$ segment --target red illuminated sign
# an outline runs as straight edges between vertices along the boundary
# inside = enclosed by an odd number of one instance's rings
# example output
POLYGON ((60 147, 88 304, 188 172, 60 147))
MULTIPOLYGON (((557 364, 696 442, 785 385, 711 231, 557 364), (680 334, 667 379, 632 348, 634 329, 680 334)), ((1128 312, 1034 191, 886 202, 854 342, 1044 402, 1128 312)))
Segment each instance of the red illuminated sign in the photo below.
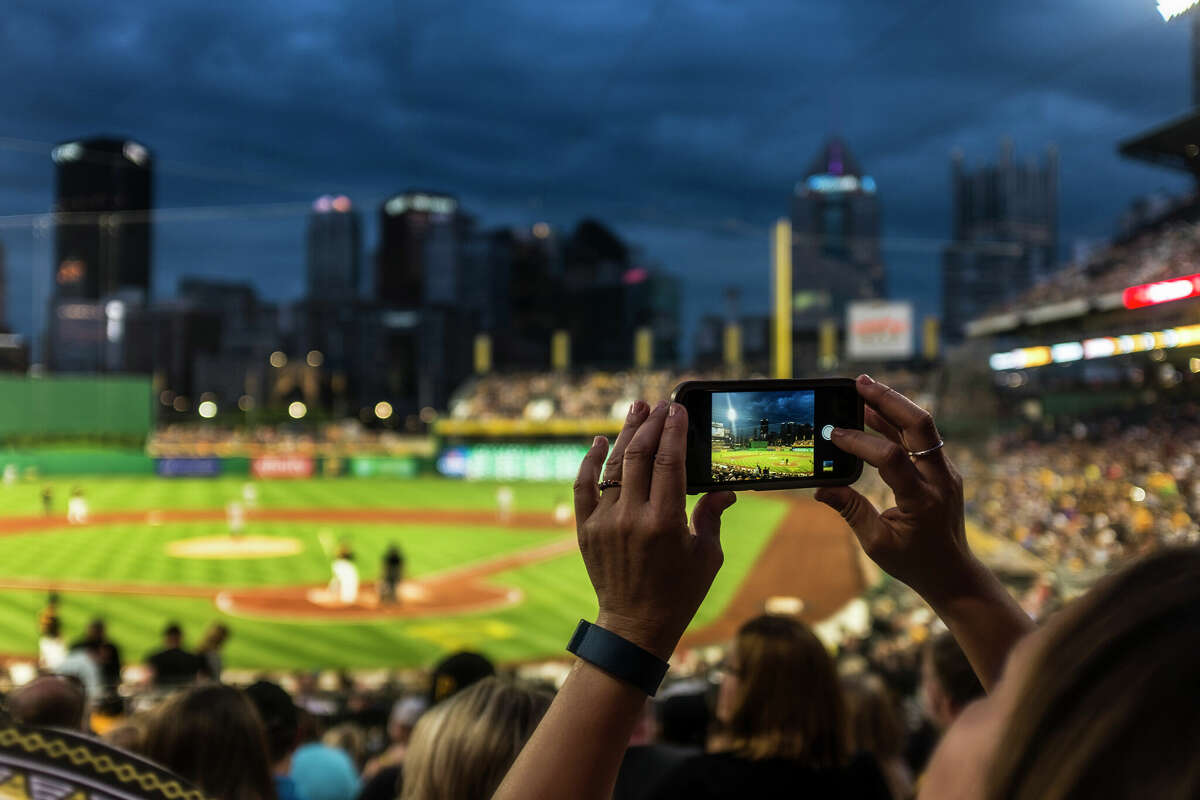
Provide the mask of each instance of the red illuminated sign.
POLYGON ((1134 309, 1200 296, 1200 273, 1157 282, 1130 287, 1123 291, 1122 300, 1126 309, 1134 309))

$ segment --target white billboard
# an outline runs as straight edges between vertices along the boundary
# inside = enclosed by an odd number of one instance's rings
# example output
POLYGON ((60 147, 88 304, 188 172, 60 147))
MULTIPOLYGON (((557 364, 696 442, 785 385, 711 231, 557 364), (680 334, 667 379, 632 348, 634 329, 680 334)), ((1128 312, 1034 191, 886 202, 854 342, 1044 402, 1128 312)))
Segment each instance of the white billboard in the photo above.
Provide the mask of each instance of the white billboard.
POLYGON ((912 358, 914 354, 913 306, 910 302, 894 301, 858 301, 849 303, 847 310, 846 337, 847 357, 852 360, 876 361, 881 360, 902 360, 912 358))

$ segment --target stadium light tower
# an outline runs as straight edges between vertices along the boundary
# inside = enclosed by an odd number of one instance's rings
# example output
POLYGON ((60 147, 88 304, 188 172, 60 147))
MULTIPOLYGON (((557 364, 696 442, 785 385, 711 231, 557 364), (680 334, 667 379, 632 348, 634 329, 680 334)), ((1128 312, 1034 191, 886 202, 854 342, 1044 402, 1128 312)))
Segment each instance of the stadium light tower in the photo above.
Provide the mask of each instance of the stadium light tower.
POLYGON ((1158 0, 1157 5, 1157 9, 1165 21, 1169 20, 1175 17, 1183 14, 1200 2, 1200 0, 1158 0))
POLYGON ((727 415, 731 424, 731 433, 734 441, 736 444, 736 425, 737 413, 730 405, 727 415))

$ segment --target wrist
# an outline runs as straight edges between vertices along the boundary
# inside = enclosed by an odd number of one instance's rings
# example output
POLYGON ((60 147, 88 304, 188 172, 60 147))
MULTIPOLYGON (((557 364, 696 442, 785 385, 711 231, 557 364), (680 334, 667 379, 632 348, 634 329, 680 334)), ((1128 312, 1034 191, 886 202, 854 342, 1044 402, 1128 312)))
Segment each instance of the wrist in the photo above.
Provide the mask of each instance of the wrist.
POLYGON ((595 624, 619 636, 651 653, 664 661, 668 661, 683 632, 673 633, 659 620, 647 620, 602 610, 598 614, 595 624))
POLYGON ((945 570, 935 585, 927 589, 914 587, 918 593, 940 616, 950 612, 961 603, 975 601, 993 596, 997 587, 1003 591, 995 577, 989 569, 971 553, 967 553, 960 562, 953 567, 945 570))

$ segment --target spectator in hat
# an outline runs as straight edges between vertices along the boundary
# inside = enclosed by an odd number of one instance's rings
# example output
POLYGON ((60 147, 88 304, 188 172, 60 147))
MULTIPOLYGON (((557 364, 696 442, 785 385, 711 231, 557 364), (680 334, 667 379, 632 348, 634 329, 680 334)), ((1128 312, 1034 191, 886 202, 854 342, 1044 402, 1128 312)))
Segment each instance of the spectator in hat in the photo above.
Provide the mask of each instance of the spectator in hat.
POLYGON ((495 668, 491 661, 481 654, 464 651, 450 655, 437 664, 431 677, 429 700, 430 706, 435 705, 484 678, 495 676, 495 668))
POLYGON ((361 788, 361 783, 357 769, 350 756, 341 749, 324 744, 320 739, 317 721, 309 712, 301 710, 299 715, 300 745, 293 754, 290 773, 300 795, 307 800, 355 800, 361 788))
POLYGON ((246 695, 254 705, 263 723, 273 779, 278 800, 307 800, 300 792, 290 774, 292 758, 297 746, 299 725, 297 709, 290 695, 276 683, 260 680, 245 689, 246 695))
POLYGON ((401 780, 403 763, 415 725, 428 708, 428 699, 418 696, 408 696, 396 702, 393 706, 389 717, 387 729, 390 742, 384 752, 369 761, 363 771, 364 786, 358 800, 395 800, 401 780))

